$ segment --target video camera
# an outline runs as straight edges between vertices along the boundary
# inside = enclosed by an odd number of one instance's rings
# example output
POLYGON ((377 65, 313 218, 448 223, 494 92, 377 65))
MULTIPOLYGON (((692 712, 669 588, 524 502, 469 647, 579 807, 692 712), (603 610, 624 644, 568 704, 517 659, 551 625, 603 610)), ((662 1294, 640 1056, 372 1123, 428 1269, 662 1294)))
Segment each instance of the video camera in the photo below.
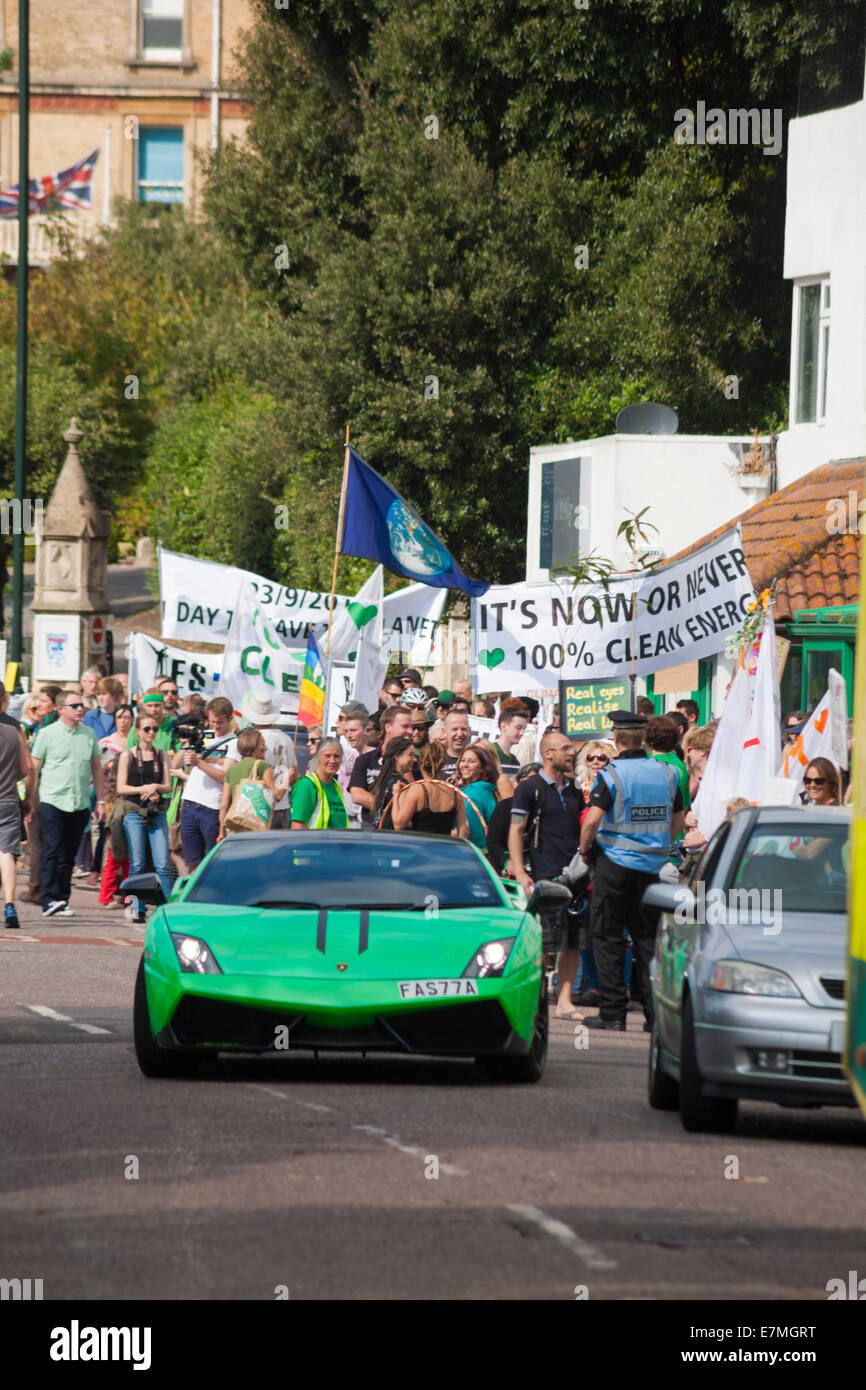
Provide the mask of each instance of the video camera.
POLYGON ((211 741, 214 736, 214 732, 206 727, 204 715, 196 712, 188 712, 178 716, 175 722, 174 729, 175 736, 180 739, 182 746, 190 749, 199 755, 204 752, 206 743, 211 741))

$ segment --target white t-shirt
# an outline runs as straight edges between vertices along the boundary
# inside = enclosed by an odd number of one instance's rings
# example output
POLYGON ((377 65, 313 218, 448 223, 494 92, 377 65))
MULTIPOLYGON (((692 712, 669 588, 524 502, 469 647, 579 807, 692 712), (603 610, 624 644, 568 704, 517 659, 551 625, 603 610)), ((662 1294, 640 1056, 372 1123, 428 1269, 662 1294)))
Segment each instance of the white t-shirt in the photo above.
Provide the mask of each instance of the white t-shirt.
MULTIPOLYGON (((190 772, 186 782, 182 800, 197 803, 219 811, 222 797, 224 783, 206 775, 197 765, 190 772)), ((235 737, 219 751, 219 757, 215 756, 214 761, 218 761, 222 758, 230 762, 238 761, 237 752, 237 741, 235 737)))

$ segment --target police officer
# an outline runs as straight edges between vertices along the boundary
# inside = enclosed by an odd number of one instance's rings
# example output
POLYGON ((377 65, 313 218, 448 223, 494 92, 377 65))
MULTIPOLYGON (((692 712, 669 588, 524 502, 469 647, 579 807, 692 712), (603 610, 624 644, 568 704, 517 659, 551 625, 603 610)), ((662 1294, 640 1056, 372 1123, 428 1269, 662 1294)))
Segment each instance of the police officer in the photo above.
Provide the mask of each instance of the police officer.
POLYGON ((581 828, 580 851, 585 860, 596 845, 591 914, 592 932, 600 993, 600 1015, 586 1020, 586 1027, 625 1032, 628 997, 624 977, 625 948, 624 929, 628 929, 634 945, 633 978, 640 984, 646 1019, 645 1032, 651 1029, 652 1008, 648 972, 654 949, 658 913, 641 906, 644 889, 655 881, 683 824, 683 803, 675 768, 649 757, 642 746, 646 717, 626 711, 614 711, 609 714, 618 755, 598 774, 581 828))

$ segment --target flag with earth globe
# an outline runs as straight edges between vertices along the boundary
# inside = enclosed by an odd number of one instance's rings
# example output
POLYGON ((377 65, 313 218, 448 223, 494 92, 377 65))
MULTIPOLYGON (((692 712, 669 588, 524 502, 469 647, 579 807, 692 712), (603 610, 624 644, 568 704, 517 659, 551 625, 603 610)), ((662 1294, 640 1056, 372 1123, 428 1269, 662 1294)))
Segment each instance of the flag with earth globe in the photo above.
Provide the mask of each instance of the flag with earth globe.
POLYGON ((446 548, 407 502, 350 448, 347 473, 343 529, 339 553, 372 558, 379 561, 396 573, 416 582, 438 587, 456 587, 476 598, 486 592, 490 584, 467 578, 446 548))

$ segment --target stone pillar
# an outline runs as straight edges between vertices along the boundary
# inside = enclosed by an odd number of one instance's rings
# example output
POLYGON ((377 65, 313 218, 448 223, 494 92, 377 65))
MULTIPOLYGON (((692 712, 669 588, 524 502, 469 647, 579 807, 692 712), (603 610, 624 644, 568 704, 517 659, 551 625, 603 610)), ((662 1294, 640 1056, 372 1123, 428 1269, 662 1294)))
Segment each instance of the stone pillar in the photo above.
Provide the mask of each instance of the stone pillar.
POLYGON ((42 538, 37 544, 35 589, 32 607, 34 629, 32 674, 34 682, 54 680, 58 683, 79 680, 82 672, 105 657, 105 638, 108 612, 107 591, 107 543, 111 525, 110 514, 98 509, 82 466, 78 446, 83 436, 74 417, 63 436, 69 450, 43 517, 42 538))

